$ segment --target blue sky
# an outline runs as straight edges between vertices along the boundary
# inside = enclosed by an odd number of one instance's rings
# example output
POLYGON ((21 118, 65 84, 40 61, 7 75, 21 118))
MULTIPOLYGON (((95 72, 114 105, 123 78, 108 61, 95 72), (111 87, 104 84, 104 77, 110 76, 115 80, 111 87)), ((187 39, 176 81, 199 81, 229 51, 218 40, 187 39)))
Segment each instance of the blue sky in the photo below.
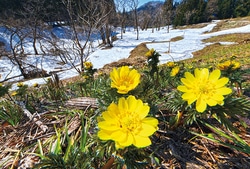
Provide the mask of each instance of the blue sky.
POLYGON ((144 4, 151 1, 165 1, 163 0, 139 0, 139 7, 144 4))

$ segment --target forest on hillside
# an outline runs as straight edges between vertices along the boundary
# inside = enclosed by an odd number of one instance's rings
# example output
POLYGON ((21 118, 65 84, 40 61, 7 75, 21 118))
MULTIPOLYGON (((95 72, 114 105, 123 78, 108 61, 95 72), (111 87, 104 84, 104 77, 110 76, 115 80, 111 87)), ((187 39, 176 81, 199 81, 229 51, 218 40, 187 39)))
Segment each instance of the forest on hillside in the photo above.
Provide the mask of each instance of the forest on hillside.
POLYGON ((126 26, 135 24, 135 17, 139 17, 139 26, 147 18, 151 20, 150 27, 154 21, 154 23, 160 22, 162 24, 170 23, 176 25, 192 24, 209 21, 212 19, 222 19, 238 17, 242 17, 250 15, 250 4, 249 0, 173 0, 165 0, 164 5, 157 6, 157 9, 149 10, 143 11, 140 16, 136 16, 136 11, 139 7, 139 0, 93 0, 95 1, 87 0, 43 0, 39 1, 35 0, 0 0, 0 19, 5 20, 10 18, 19 19, 25 19, 36 18, 36 20, 40 20, 45 22, 62 21, 69 21, 71 18, 76 20, 84 16, 93 17, 96 19, 102 16, 102 12, 113 15, 106 16, 109 17, 109 24, 119 26, 120 22, 124 22, 126 26), (147 17, 151 14, 151 18, 147 17))

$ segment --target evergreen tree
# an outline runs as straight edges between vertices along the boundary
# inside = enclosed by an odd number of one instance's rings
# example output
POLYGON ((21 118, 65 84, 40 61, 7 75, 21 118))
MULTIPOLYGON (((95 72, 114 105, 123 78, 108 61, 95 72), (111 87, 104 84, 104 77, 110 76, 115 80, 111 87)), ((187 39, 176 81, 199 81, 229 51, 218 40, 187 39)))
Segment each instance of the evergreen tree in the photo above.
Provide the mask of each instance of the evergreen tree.
POLYGON ((235 16, 238 17, 250 16, 250 1, 248 0, 237 0, 236 2, 236 6, 234 12, 235 16))
POLYGON ((218 0, 208 0, 206 5, 205 12, 205 17, 207 21, 210 21, 214 19, 217 19, 218 15, 218 0))
POLYGON ((218 0, 218 15, 219 19, 224 19, 234 17, 234 9, 236 1, 237 0, 218 0))

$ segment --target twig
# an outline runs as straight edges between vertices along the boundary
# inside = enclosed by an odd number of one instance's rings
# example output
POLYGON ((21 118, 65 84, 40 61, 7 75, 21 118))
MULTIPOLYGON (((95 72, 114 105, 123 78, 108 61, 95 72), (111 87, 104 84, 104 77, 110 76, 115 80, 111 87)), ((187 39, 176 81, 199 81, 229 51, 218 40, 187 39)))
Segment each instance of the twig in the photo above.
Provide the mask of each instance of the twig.
MULTIPOLYGON (((202 140, 200 140, 202 144, 208 153, 214 163, 216 163, 216 161, 212 154, 208 149, 202 140)), ((196 122, 202 134, 204 134, 203 130, 201 128, 197 122, 196 122)))

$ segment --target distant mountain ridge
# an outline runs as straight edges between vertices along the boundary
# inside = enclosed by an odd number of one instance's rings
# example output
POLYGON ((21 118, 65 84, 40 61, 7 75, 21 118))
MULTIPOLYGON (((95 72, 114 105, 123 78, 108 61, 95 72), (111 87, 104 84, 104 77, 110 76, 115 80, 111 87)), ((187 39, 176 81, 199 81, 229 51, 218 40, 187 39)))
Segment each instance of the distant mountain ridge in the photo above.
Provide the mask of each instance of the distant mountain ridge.
POLYGON ((163 1, 151 1, 149 2, 148 2, 144 4, 137 9, 138 12, 147 11, 151 11, 150 14, 151 12, 154 13, 154 11, 162 7, 164 3, 163 1))

